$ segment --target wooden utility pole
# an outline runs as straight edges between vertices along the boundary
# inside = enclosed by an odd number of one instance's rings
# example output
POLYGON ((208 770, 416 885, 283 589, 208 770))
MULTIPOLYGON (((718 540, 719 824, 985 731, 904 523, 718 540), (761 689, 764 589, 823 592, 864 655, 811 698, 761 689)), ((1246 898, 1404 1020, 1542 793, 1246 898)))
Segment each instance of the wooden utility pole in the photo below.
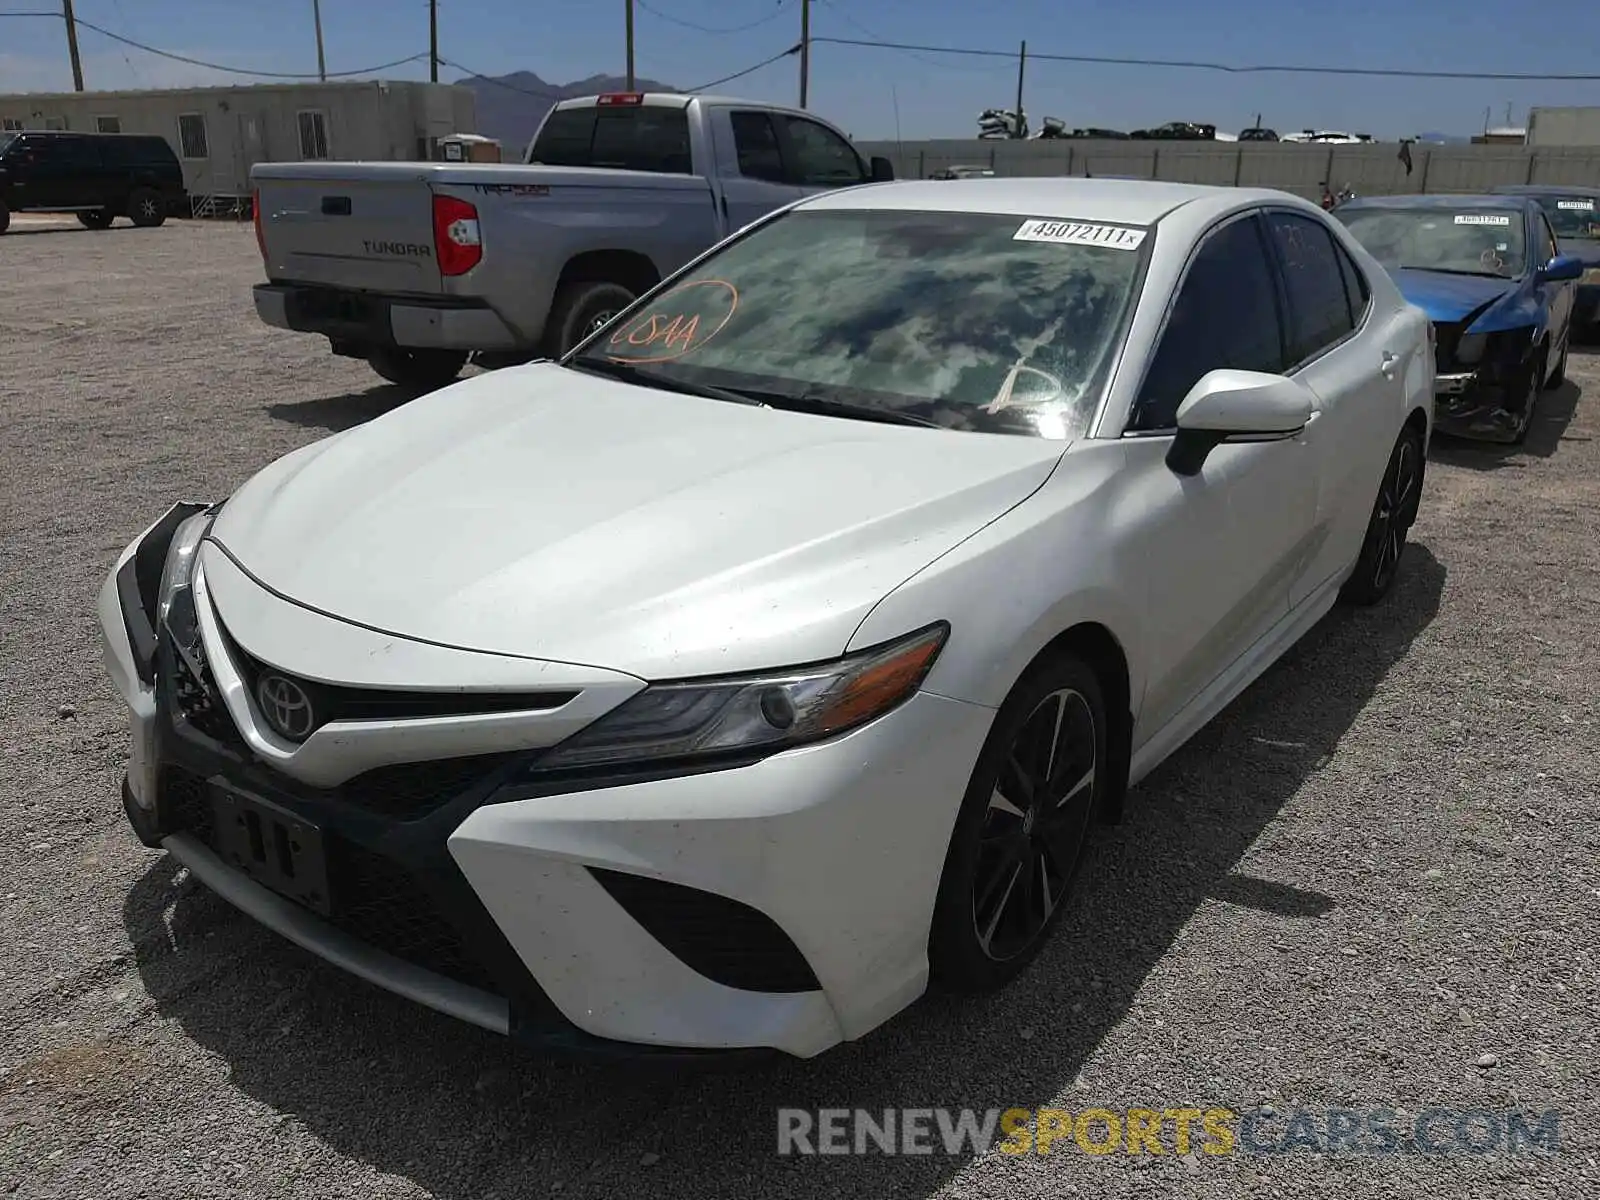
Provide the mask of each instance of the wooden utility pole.
POLYGON ((634 5, 633 0, 625 0, 626 85, 625 90, 631 93, 635 87, 635 50, 634 27, 634 5))
POLYGON ((1015 115, 1015 137, 1020 138, 1025 136, 1023 120, 1023 105, 1024 79, 1026 59, 1026 41, 1022 40, 1020 48, 1015 115))
POLYGON ((81 93, 85 90, 78 44, 75 19, 72 0, 63 0, 63 12, 66 28, 69 53, 74 82, 74 90, 81 93))
POLYGON ((437 0, 429 0, 430 48, 430 81, 437 84, 439 63, 438 46, 437 0))
POLYGON ((323 34, 320 16, 320 0, 313 0, 313 8, 319 75, 321 81, 326 81, 326 73, 323 34))
POLYGON ((810 0, 801 0, 800 80, 799 95, 799 106, 803 109, 807 108, 808 96, 810 35, 810 0))

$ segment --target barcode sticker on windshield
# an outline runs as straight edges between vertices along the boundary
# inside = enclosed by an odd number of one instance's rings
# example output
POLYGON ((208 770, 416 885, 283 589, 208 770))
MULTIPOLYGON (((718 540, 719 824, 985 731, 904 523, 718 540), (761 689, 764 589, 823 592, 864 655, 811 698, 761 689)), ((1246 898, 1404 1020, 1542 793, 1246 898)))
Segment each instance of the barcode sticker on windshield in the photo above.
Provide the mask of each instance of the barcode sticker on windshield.
POLYGON ((1144 240, 1146 231, 1116 226, 1038 219, 1025 221, 1014 235, 1013 240, 1096 246, 1101 246, 1130 251, 1137 250, 1144 240))
POLYGON ((1593 211, 1595 202, 1591 199, 1577 199, 1573 200, 1559 200, 1556 207, 1564 210, 1593 211))
POLYGON ((1463 225, 1508 226, 1512 223, 1509 216, 1504 215, 1474 214, 1470 215, 1455 215, 1454 224, 1463 225))

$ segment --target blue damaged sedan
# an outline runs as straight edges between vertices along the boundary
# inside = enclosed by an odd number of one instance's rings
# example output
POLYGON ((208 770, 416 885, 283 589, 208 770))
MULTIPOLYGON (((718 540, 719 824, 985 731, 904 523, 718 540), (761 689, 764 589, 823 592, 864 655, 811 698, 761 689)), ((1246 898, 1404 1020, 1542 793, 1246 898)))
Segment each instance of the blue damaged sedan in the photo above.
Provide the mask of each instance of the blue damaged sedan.
POLYGON ((1333 213, 1391 275, 1407 300, 1424 310, 1434 325, 1437 363, 1435 417, 1441 432, 1518 444, 1526 437, 1540 393, 1564 381, 1577 281, 1585 269, 1579 258, 1559 253, 1556 236, 1540 204, 1529 196, 1412 195, 1356 198, 1338 206, 1333 213))
POLYGON ((1556 185, 1504 185, 1492 189, 1494 194, 1531 196, 1540 203, 1556 234, 1561 252, 1579 258, 1585 268, 1578 285, 1573 321, 1574 335, 1580 338, 1600 324, 1600 188, 1556 185))

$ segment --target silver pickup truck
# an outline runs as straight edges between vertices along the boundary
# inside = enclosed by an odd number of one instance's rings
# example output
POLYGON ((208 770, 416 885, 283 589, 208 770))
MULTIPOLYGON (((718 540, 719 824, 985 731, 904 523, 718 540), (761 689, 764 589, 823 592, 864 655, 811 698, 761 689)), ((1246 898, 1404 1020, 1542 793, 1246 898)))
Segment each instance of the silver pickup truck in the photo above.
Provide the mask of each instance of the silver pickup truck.
POLYGON ((888 159, 864 160, 841 131, 800 110, 715 97, 628 93, 575 98, 556 105, 541 124, 520 165, 409 162, 259 164, 252 170, 257 235, 268 281, 253 289, 258 316, 269 325, 327 337, 335 354, 365 358, 383 378, 411 387, 437 387, 456 377, 471 355, 488 365, 559 356, 661 279, 729 234, 767 213, 816 191, 894 178, 888 159))

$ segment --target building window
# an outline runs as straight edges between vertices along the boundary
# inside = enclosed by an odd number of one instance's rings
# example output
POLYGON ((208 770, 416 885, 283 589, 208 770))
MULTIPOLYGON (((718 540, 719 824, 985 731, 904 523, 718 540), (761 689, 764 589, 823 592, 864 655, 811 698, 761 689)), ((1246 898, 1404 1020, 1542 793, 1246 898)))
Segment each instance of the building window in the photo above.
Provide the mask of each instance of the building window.
POLYGON ((0 132, 21 131, 24 127, 21 119, 10 117, 0 118, 0 132))
POLYGON ((44 117, 44 129, 48 131, 63 131, 67 129, 66 117, 44 117))
POLYGON ((298 115, 298 122, 301 157, 305 160, 325 160, 329 158, 328 140, 325 114, 320 111, 300 111, 298 115))
POLYGON ((209 159, 209 151, 206 127, 204 116, 198 113, 189 113, 178 116, 178 126, 181 156, 186 159, 209 159))
POLYGON ((121 134, 120 120, 117 116, 111 115, 96 116, 96 132, 103 134, 121 134))

